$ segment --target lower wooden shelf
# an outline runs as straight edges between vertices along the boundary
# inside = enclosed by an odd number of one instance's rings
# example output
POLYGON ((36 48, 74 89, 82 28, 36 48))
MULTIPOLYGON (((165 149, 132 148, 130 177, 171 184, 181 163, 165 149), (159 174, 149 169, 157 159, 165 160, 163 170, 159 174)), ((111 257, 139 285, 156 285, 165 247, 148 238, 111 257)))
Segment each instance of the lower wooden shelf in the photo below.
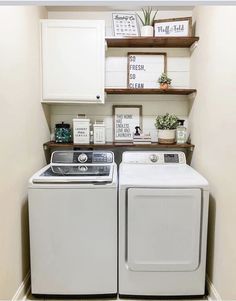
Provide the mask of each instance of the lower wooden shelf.
POLYGON ((189 143, 179 144, 161 144, 154 142, 156 143, 146 144, 134 144, 131 142, 113 142, 102 144, 92 144, 94 143, 88 144, 81 144, 65 143, 67 144, 61 143, 57 143, 54 141, 50 141, 45 143, 44 144, 44 148, 45 150, 53 148, 65 149, 66 148, 73 149, 78 148, 89 149, 87 148, 94 149, 100 149, 121 148, 136 148, 157 149, 187 149, 192 150, 194 147, 194 145, 189 143))

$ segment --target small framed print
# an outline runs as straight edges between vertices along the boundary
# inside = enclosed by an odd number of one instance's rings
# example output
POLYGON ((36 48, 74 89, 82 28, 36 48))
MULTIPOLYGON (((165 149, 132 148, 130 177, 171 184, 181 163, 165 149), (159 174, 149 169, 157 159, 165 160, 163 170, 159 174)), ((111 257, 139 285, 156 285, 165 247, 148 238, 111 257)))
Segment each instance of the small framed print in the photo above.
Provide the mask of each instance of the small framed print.
POLYGON ((131 142, 133 139, 133 135, 135 131, 135 127, 138 126, 142 127, 142 105, 113 105, 113 133, 114 141, 117 142, 131 142))
POLYGON ((135 14, 121 13, 113 13, 112 16, 113 24, 113 28, 114 36, 118 37, 131 36, 139 36, 138 27, 136 16, 135 14))
POLYGON ((178 18, 166 19, 156 20, 154 23, 154 27, 155 37, 183 37, 192 36, 192 18, 190 17, 185 17, 183 18, 178 18))
POLYGON ((158 79, 162 73, 166 73, 167 69, 167 57, 166 53, 158 52, 128 52, 128 78, 127 82, 128 84, 128 88, 133 89, 154 89, 158 87, 158 79))

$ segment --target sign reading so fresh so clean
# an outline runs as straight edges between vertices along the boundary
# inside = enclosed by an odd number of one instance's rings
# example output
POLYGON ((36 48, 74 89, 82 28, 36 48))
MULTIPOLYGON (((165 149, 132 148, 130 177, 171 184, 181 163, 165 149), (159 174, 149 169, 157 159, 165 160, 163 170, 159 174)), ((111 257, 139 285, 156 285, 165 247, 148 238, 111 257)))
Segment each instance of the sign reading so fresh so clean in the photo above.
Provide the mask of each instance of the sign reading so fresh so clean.
POLYGON ((149 88, 157 88, 158 86, 157 80, 162 73, 166 71, 166 53, 144 53, 139 52, 135 53, 128 53, 128 88, 140 89, 149 88))

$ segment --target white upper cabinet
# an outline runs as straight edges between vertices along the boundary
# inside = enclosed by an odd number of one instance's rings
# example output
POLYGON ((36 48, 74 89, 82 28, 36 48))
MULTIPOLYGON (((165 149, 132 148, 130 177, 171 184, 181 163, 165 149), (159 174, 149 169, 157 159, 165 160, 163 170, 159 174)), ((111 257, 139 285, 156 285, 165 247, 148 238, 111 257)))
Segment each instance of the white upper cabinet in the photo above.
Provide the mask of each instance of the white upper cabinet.
POLYGON ((43 89, 42 94, 43 102, 83 103, 104 103, 104 84, 105 62, 105 23, 101 20, 41 20, 42 46, 42 81, 43 89))

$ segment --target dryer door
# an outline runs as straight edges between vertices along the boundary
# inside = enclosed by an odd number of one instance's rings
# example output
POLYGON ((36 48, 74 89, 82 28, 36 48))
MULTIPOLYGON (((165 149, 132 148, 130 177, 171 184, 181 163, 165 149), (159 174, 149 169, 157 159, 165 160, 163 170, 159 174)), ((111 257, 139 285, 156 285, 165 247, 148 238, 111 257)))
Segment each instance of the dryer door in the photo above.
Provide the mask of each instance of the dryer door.
POLYGON ((198 268, 200 257, 201 208, 201 189, 159 189, 131 188, 128 189, 126 225, 127 227, 126 251, 128 268, 134 271, 192 271, 198 268))

